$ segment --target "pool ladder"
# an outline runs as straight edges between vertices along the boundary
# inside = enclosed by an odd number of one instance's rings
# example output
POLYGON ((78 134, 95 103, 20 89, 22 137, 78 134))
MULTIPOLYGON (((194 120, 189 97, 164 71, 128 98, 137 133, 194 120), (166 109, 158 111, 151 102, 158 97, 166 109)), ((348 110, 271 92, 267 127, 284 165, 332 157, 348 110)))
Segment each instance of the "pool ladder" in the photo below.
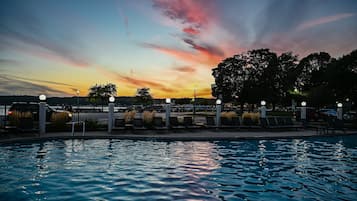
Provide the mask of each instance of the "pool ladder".
POLYGON ((72 136, 74 136, 75 124, 81 124, 82 126, 82 136, 85 136, 85 121, 75 121, 71 122, 68 124, 72 124, 72 136))

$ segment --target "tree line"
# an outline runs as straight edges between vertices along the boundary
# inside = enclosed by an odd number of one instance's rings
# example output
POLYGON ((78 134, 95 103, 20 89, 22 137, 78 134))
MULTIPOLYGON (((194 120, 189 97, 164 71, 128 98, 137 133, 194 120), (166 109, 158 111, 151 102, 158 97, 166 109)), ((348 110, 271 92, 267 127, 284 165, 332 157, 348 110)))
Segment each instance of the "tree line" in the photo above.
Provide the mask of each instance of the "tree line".
POLYGON ((320 107, 330 105, 334 105, 336 101, 343 102, 357 102, 357 49, 350 53, 339 58, 334 58, 325 52, 319 52, 313 53, 299 60, 297 55, 290 52, 286 52, 279 55, 268 49, 255 49, 224 59, 217 67, 212 69, 212 75, 216 81, 212 86, 212 96, 220 99, 224 102, 236 102, 242 105, 245 103, 255 104, 265 100, 273 104, 274 108, 276 104, 287 105, 291 105, 291 100, 301 101, 305 100, 312 106, 320 107))

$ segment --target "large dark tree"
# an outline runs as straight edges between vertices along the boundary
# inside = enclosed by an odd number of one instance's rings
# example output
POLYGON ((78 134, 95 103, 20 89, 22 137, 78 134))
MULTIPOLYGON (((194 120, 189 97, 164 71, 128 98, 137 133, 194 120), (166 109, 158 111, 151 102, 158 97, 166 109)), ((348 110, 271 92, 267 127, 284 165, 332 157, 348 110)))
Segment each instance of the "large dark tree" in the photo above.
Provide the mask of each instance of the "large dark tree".
POLYGON ((263 99, 273 103, 273 104, 282 101, 280 100, 286 96, 286 91, 290 88, 292 88, 293 82, 289 80, 291 76, 289 72, 296 68, 297 57, 291 53, 283 53, 281 56, 277 57, 276 53, 272 52, 268 49, 259 49, 257 50, 253 50, 228 58, 223 61, 214 69, 212 74, 215 79, 215 84, 212 88, 212 95, 216 97, 222 96, 224 102, 227 102, 238 99, 242 103, 246 102, 251 103, 256 103, 263 99))
POLYGON ((357 50, 354 50, 349 54, 342 57, 332 62, 328 67, 326 71, 324 79, 327 83, 327 86, 333 96, 335 101, 343 101, 347 99, 357 102, 357 50))

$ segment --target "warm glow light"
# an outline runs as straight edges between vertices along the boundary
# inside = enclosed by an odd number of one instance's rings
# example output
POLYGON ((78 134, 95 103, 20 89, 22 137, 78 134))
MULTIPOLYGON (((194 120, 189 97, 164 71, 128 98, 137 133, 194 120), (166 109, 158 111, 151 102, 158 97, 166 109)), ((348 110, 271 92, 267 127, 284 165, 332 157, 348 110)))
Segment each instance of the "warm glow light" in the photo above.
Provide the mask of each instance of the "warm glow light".
POLYGON ((343 104, 342 103, 338 103, 337 106, 338 108, 342 108, 343 106, 343 104))
POLYGON ((223 102, 219 99, 217 99, 216 102, 217 105, 219 105, 223 102))
POLYGON ((265 106, 266 105, 266 101, 262 100, 261 103, 262 106, 265 106))
POLYGON ((171 99, 170 98, 166 98, 165 102, 167 103, 165 104, 170 104, 171 103, 171 99))
POLYGON ((46 95, 42 94, 39 96, 39 100, 41 101, 45 101, 46 99, 46 95))
POLYGON ((109 102, 113 103, 115 101, 115 97, 111 96, 110 98, 109 96, 109 102))
POLYGON ((305 107, 307 104, 304 100, 302 103, 301 101, 301 106, 305 107))

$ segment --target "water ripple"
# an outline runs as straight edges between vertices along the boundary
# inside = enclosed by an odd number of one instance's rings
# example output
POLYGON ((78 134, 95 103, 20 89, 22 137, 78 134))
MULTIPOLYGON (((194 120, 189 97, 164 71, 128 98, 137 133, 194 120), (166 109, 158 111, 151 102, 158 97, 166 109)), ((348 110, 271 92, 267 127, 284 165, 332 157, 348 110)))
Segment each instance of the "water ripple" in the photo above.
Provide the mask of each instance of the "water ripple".
POLYGON ((5 200, 355 200, 357 196, 357 137, 347 137, 315 138, 310 140, 295 139, 289 140, 255 140, 230 142, 226 141, 204 142, 163 142, 120 140, 57 140, 31 144, 19 144, 0 146, 0 199, 5 200))

